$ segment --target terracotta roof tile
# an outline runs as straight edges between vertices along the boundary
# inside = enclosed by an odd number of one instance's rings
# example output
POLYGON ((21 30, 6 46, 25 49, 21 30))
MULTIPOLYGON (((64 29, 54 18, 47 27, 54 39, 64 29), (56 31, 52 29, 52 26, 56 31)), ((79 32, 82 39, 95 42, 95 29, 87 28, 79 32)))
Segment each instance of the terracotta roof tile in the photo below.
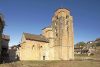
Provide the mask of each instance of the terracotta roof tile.
POLYGON ((26 39, 29 40, 34 40, 36 41, 47 42, 48 44, 49 40, 48 39, 41 35, 37 35, 28 33, 23 33, 26 39))

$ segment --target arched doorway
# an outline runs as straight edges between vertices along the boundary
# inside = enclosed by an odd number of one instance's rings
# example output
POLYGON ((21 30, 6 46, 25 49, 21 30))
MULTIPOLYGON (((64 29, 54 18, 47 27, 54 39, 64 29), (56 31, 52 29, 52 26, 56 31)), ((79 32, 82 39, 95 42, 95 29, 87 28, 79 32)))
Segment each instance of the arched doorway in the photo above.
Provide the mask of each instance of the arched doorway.
POLYGON ((43 56, 43 60, 45 60, 45 56, 43 56))

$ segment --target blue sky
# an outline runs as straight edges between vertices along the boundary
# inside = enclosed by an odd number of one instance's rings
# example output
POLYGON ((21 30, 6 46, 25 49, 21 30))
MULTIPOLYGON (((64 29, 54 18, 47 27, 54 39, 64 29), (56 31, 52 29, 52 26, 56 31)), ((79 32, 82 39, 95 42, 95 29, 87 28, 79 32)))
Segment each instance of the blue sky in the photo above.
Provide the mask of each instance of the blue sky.
POLYGON ((94 39, 100 37, 100 0, 0 0, 0 12, 4 14, 4 17, 6 25, 4 30, 4 34, 10 35, 11 40, 10 41, 10 45, 15 45, 19 43, 21 39, 22 33, 25 32, 36 34, 40 34, 42 33, 41 29, 51 24, 51 19, 54 14, 55 10, 59 8, 64 7, 70 9, 72 15, 74 20, 74 42, 76 43, 81 41, 85 41, 86 42, 92 40, 96 40, 94 39))

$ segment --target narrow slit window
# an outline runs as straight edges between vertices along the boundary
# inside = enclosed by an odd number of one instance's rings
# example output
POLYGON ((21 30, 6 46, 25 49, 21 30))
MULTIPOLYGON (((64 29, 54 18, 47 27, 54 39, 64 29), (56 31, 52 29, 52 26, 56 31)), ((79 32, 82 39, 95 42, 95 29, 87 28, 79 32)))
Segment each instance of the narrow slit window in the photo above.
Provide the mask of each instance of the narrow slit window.
POLYGON ((34 45, 33 44, 32 49, 34 49, 34 45))

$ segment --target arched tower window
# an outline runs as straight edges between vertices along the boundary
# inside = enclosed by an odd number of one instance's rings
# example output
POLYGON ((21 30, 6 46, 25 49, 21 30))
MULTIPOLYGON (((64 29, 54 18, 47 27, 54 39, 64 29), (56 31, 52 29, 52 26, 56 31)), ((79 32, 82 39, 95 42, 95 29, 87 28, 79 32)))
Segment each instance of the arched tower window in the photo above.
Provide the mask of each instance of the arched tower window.
POLYGON ((70 17, 67 15, 66 18, 67 19, 70 17))
POLYGON ((69 21, 67 20, 65 24, 66 24, 67 32, 68 30, 68 25, 69 21))
POLYGON ((55 17, 58 19, 58 16, 55 17))
POLYGON ((67 31, 69 31, 69 27, 67 25, 67 31))
POLYGON ((44 46, 39 46, 42 48, 44 46))
POLYGON ((56 35, 57 36, 58 36, 57 32, 56 35))

